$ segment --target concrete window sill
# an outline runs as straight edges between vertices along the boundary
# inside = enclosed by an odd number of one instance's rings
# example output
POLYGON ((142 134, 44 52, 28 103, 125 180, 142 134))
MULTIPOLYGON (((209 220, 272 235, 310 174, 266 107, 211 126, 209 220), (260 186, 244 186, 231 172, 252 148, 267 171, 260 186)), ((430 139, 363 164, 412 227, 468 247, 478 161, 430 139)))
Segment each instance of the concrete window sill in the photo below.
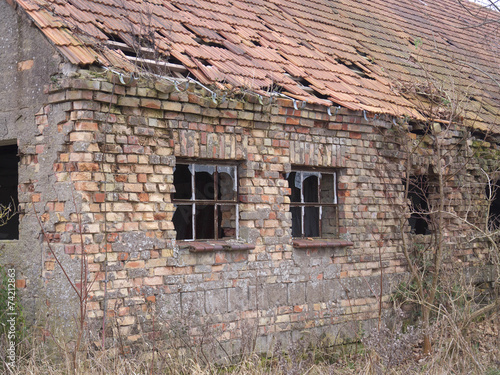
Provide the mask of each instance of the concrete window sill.
POLYGON ((223 241, 219 240, 217 241, 183 241, 179 243, 179 247, 183 249, 187 249, 191 252, 196 252, 194 253, 203 252, 228 251, 245 251, 254 249, 256 245, 250 244, 231 241, 223 241))
POLYGON ((292 242, 294 248, 299 249, 320 248, 335 247, 349 247, 354 245, 353 242, 344 240, 336 239, 293 239, 292 242))

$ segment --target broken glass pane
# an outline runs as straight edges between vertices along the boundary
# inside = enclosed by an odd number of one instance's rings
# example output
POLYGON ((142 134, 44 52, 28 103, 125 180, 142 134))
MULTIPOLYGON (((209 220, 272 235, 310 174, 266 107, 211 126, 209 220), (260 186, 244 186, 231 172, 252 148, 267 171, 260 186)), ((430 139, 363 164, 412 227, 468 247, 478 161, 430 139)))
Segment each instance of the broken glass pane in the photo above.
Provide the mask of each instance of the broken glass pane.
POLYGON ((302 227, 301 229, 302 224, 302 220, 301 207, 291 207, 290 210, 292 214, 292 237, 301 237, 302 235, 302 227))
POLYGON ((196 205, 196 239, 214 239, 214 220, 215 222, 214 213, 214 206, 210 205, 196 205))
POLYGON ((177 164, 174 171, 174 184, 176 192, 174 194, 174 199, 192 199, 192 175, 189 166, 185 164, 177 164))
POLYGON ((319 207, 304 207, 304 237, 319 237, 320 233, 319 232, 319 221, 320 216, 319 211, 319 207))
POLYGON ((192 205, 179 205, 176 210, 174 214, 173 219, 174 227, 177 233, 176 240, 186 240, 193 239, 192 226, 192 205))
MULTIPOLYGON (((295 172, 290 172, 287 178, 289 186, 291 190, 290 201, 293 202, 301 202, 301 187, 300 183, 297 187, 296 180, 297 180, 296 176, 301 173, 295 172)), ((299 181, 300 182, 300 178, 299 181)))
POLYGON ((214 200, 215 192, 214 180, 215 166, 201 165, 195 165, 195 199, 200 200, 214 200))
POLYGON ((318 185, 319 180, 317 176, 315 175, 309 175, 308 177, 303 180, 303 188, 304 202, 314 202, 314 203, 318 202, 318 191, 319 183, 318 185))

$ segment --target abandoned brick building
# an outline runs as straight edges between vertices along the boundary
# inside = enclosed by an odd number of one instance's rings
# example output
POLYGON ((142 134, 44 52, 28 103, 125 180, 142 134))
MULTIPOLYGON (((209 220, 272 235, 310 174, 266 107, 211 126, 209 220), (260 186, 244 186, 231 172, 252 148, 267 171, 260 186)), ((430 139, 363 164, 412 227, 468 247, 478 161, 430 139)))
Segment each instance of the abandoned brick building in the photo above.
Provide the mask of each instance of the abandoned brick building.
MULTIPOLYGON (((448 251, 447 260, 471 270, 482 267, 478 281, 491 282, 496 278, 484 240, 471 240, 469 221, 478 225, 485 220, 486 198, 483 171, 496 168, 499 105, 498 14, 474 4, 455 1, 239 0, 0 0, 0 204, 19 204, 19 214, 0 228, 1 260, 16 269, 18 285, 28 317, 69 324, 78 310, 75 293, 56 262, 60 261, 74 284, 81 285, 80 264, 83 243, 90 290, 86 315, 98 327, 116 323, 125 341, 138 342, 151 328, 152 315, 160 324, 186 319, 193 337, 202 335, 201 322, 216 328, 220 342, 236 352, 243 344, 246 326, 252 327, 258 348, 267 348, 276 340, 290 341, 308 333, 333 338, 354 333, 344 323, 357 321, 361 330, 378 319, 380 304, 384 318, 391 304, 391 291, 408 274, 402 244, 404 236, 426 243, 435 231, 430 212, 418 215, 417 208, 432 211, 435 177, 445 175, 446 210, 455 215, 441 228, 448 251), (404 193, 408 179, 425 194, 425 203, 415 187, 404 193), (447 150, 438 161, 434 156, 435 145, 447 150), (411 156, 405 151, 408 144, 420 145, 411 156)), ((494 199, 491 218, 500 210, 494 199)))

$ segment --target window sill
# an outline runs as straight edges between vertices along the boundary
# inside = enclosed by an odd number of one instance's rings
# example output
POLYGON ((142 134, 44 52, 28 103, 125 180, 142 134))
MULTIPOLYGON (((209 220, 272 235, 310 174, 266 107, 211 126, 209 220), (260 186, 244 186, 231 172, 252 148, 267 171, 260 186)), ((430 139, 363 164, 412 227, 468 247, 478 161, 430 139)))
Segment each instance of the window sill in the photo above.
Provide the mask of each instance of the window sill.
POLYGON ((204 242, 200 241, 179 241, 179 247, 183 249, 187 249, 191 252, 197 253, 202 252, 229 251, 245 251, 254 249, 255 245, 251 244, 232 241, 222 241, 224 240, 212 241, 209 240, 204 242))
POLYGON ((292 242, 294 248, 301 249, 315 248, 338 247, 349 247, 354 245, 354 243, 350 241, 337 239, 293 239, 292 242))

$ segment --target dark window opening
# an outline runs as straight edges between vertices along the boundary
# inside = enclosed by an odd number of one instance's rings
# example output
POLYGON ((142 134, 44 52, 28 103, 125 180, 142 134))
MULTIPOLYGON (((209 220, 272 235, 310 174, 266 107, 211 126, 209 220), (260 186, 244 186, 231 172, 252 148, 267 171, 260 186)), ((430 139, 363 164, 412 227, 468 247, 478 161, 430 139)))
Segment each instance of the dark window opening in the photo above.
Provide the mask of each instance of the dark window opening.
POLYGON ((490 185, 486 186, 486 196, 488 200, 489 205, 488 230, 493 231, 500 229, 500 189, 499 191, 500 183, 500 179, 490 185))
POLYGON ((289 187, 291 191, 290 200, 290 209, 292 216, 292 237, 300 238, 309 237, 338 237, 338 216, 337 203, 336 172, 328 173, 312 171, 292 171, 287 177, 289 187))
POLYGON ((17 212, 19 203, 18 198, 18 165, 19 161, 17 145, 5 145, 0 147, 0 210, 1 214, 0 223, 0 240, 14 240, 19 238, 19 216, 17 212))
POLYGON ((177 164, 174 173, 174 180, 175 192, 172 197, 176 208, 173 219, 177 240, 197 240, 231 238, 238 238, 238 232, 237 177, 237 166, 231 166, 189 163, 184 164, 177 164))
MULTIPOLYGON (((411 233, 427 235, 431 233, 429 227, 429 214, 428 193, 429 189, 427 177, 422 175, 410 177, 408 189, 408 197, 411 215, 410 214, 409 222, 411 233)), ((403 185, 406 186, 406 180, 403 180, 403 185)))

